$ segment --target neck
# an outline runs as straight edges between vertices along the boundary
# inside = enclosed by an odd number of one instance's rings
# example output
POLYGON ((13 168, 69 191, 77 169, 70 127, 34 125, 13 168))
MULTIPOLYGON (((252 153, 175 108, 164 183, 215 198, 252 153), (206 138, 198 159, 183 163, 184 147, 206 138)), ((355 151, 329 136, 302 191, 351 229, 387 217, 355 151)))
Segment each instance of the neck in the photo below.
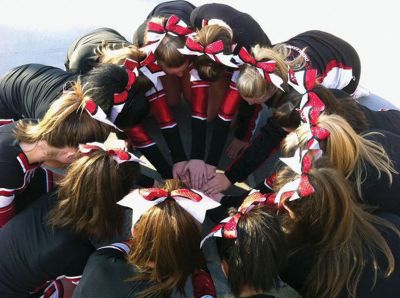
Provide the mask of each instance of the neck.
POLYGON ((40 141, 35 143, 31 143, 21 142, 19 145, 26 156, 30 164, 42 162, 46 160, 48 150, 48 146, 47 143, 43 141, 40 141))

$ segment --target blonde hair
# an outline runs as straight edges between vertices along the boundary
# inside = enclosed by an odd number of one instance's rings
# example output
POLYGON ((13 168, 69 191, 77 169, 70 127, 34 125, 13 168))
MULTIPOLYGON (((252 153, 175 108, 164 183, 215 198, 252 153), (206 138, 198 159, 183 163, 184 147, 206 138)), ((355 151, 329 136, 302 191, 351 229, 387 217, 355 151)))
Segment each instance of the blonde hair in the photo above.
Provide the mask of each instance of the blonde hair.
MULTIPOLYGON (((134 228, 134 236, 132 240, 132 247, 127 260, 139 270, 140 275, 132 279, 137 280, 149 280, 156 283, 140 293, 139 296, 144 297, 152 297, 158 294, 169 294, 175 287, 182 293, 187 277, 196 269, 200 268, 204 261, 200 249, 200 241, 201 237, 199 228, 194 218, 185 210, 172 199, 167 198, 164 202, 158 204, 147 211, 136 224, 134 228), (154 266, 149 267, 149 262, 154 263, 154 266)), ((182 184, 174 180, 167 180, 163 188, 169 191, 180 188, 182 188, 182 184)))
MULTIPOLYGON (((258 71, 255 66, 246 64, 241 67, 237 83, 237 87, 241 95, 241 96, 251 98, 259 98, 267 94, 272 89, 276 86, 267 82, 263 76, 258 71)), ((284 83, 282 87, 287 90, 287 80, 289 68, 297 69, 297 64, 287 60, 289 53, 281 51, 282 46, 278 46, 271 48, 259 46, 261 45, 257 45, 251 49, 252 54, 256 61, 276 61, 276 69, 274 73, 282 79, 284 83)))
POLYGON ((70 165, 64 178, 60 181, 58 191, 58 197, 56 205, 49 213, 49 222, 52 226, 59 227, 67 227, 80 234, 101 239, 117 235, 122 231, 123 221, 123 209, 115 203, 128 193, 135 179, 139 173, 139 165, 135 162, 126 162, 119 165, 106 151, 100 150, 94 152, 87 156, 83 156, 70 165))
POLYGON ((102 45, 97 48, 95 52, 99 58, 99 61, 102 63, 114 64, 121 65, 127 58, 139 61, 143 60, 147 55, 142 51, 135 45, 131 45, 115 46, 115 44, 110 45, 102 45))
POLYGON ((41 120, 37 123, 21 121, 18 122, 15 131, 15 136, 17 140, 21 142, 34 143, 42 140, 47 142, 51 146, 58 148, 71 147, 77 147, 80 143, 84 143, 94 141, 104 141, 110 133, 111 129, 109 125, 100 122, 91 117, 85 110, 85 102, 89 99, 84 93, 83 88, 78 78, 71 90, 63 94, 56 100, 52 103, 49 109, 41 120))
MULTIPOLYGON (((379 270, 377 256, 382 254, 387 265, 384 271, 384 276, 388 277, 393 273, 395 266, 395 260, 390 248, 382 234, 378 231, 377 226, 390 230, 400 237, 400 232, 393 224, 364 210, 362 206, 356 202, 353 190, 349 182, 335 169, 327 166, 327 160, 321 160, 310 170, 308 177, 315 191, 311 196, 297 200, 283 200, 282 204, 291 211, 282 215, 283 228, 287 231, 289 241, 292 247, 292 254, 302 250, 315 250, 315 259, 313 266, 304 283, 304 297, 337 297, 345 291, 349 297, 356 297, 357 287, 364 270, 368 265, 374 272, 374 284, 379 270), (294 214, 294 218, 288 214, 294 214)), ((285 168, 278 173, 274 187, 277 192, 283 185, 299 177, 299 175, 288 168, 285 168)))
MULTIPOLYGON (((208 25, 202 28, 196 32, 194 39, 198 42, 204 47, 218 40, 222 40, 224 45, 224 54, 232 54, 232 37, 230 31, 226 28, 222 26, 214 24, 216 25, 208 25)), ((194 62, 199 74, 201 79, 210 81, 214 81, 221 77, 225 68, 225 66, 218 63, 209 58, 207 55, 203 55, 194 57, 194 62)))
MULTIPOLYGON (((393 164, 382 145, 367 139, 366 137, 379 134, 375 132, 366 133, 362 135, 358 135, 344 118, 336 114, 327 115, 323 113, 319 117, 317 123, 318 126, 326 129, 330 132, 330 136, 324 141, 320 142, 331 162, 333 166, 343 173, 345 177, 355 181, 357 193, 362 198, 361 186, 366 178, 366 164, 369 164, 378 171, 378 179, 383 171, 387 176, 391 184, 393 179, 392 173, 398 174, 393 166, 393 164)), ((282 149, 285 154, 292 154, 297 147, 304 147, 307 142, 309 128, 307 124, 303 124, 296 129, 296 131, 288 135, 282 144, 282 149)))

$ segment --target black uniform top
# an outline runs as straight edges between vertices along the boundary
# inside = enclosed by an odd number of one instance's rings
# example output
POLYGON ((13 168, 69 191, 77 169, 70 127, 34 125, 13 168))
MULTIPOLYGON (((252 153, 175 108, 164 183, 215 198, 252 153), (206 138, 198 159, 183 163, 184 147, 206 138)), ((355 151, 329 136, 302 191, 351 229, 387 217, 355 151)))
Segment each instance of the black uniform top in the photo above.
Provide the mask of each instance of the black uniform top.
MULTIPOLYGON (((0 227, 4 225, 15 214, 16 210, 15 199, 20 197, 30 201, 51 190, 52 184, 51 182, 52 178, 50 172, 39 167, 39 164, 30 164, 25 154, 22 150, 14 136, 15 123, 0 126, 0 227)), ((26 204, 22 201, 20 207, 22 207, 26 204)))
MULTIPOLYGON (((238 181, 242 181, 267 159, 274 149, 278 147, 280 143, 287 134, 274 120, 273 118, 269 118, 266 125, 261 129, 259 134, 241 156, 232 164, 230 168, 226 170, 225 174, 232 184, 238 181)), ((399 116, 400 112, 395 110, 385 111, 372 111, 365 107, 360 105, 360 108, 366 117, 369 125, 369 129, 381 129, 393 132, 398 134, 399 128, 399 116)), ((392 141, 396 144, 397 140, 396 136, 391 132, 389 138, 396 139, 396 141, 392 141)), ((395 152, 393 149, 393 157, 390 156, 390 152, 388 152, 389 157, 396 159, 395 152)), ((385 140, 378 140, 384 142, 382 145, 385 147, 385 140)), ((392 144, 391 146, 396 146, 392 144)))
POLYGON ((16 120, 26 118, 37 119, 42 118, 52 102, 60 96, 64 88, 68 88, 68 82, 76 81, 76 75, 64 71, 55 67, 38 64, 27 64, 11 69, 0 81, 0 119, 12 119, 16 120))
POLYGON ((234 52, 238 53, 239 49, 243 46, 250 50, 250 48, 258 44, 261 46, 271 47, 271 43, 268 37, 260 26, 249 14, 241 12, 228 5, 222 4, 212 3, 202 5, 194 9, 190 17, 191 23, 195 28, 200 29, 203 27, 203 20, 207 20, 216 19, 224 21, 232 29, 233 35, 233 40, 237 45, 234 52))
MULTIPOLYGON (((400 273, 399 266, 396 265, 394 271, 388 278, 384 277, 382 273, 378 274, 375 286, 373 282, 374 275, 373 266, 369 260, 364 268, 357 288, 356 295, 358 297, 398 297, 400 280, 400 273)), ((312 268, 313 264, 313 256, 319 253, 313 249, 307 248, 307 250, 300 251, 290 257, 285 271, 281 275, 282 279, 301 294, 301 289, 306 281, 306 279, 312 268)), ((378 229, 387 242, 390 249, 397 265, 400 261, 400 238, 390 230, 378 227, 378 229)), ((386 220, 395 225, 399 230, 400 226, 400 218, 396 215, 388 213, 378 213, 376 215, 386 220)), ((380 269, 384 270, 387 264, 380 252, 375 252, 380 269)), ((348 297, 347 293, 344 290, 339 297, 348 297)))
POLYGON ((55 229, 47 225, 48 213, 54 205, 57 198, 56 194, 49 194, 42 197, 31 206, 20 213, 15 217, 4 227, 0 231, 0 297, 25 297, 30 292, 43 285, 46 281, 53 280, 58 277, 64 275, 68 277, 75 277, 81 275, 87 259, 94 248, 87 239, 82 238, 74 234, 67 229, 55 229))
POLYGON ((190 16, 195 6, 187 1, 178 0, 176 1, 170 1, 162 2, 153 8, 153 9, 148 15, 145 21, 138 27, 133 36, 132 43, 141 47, 144 45, 144 36, 147 26, 147 22, 153 17, 162 17, 167 18, 173 14, 179 17, 183 21, 190 27, 192 27, 190 20, 190 16))
POLYGON ((351 95, 356 89, 360 80, 361 68, 361 63, 358 55, 355 49, 347 42, 329 33, 317 30, 311 30, 299 34, 283 43, 292 49, 291 54, 294 58, 302 54, 306 61, 305 69, 313 68, 318 70, 318 75, 321 76, 322 84, 328 88, 340 89, 351 95), (305 47, 305 53, 301 52, 305 47), (345 74, 349 70, 349 76, 345 74))
MULTIPOLYGON (((399 197, 400 189, 400 174, 392 174, 393 180, 390 186, 389 180, 386 174, 382 173, 380 179, 376 169, 369 164, 366 164, 366 178, 361 187, 362 195, 362 199, 369 204, 377 206, 380 210, 393 213, 400 215, 400 201, 399 197)), ((382 145, 392 162, 394 169, 398 172, 400 172, 400 135, 394 134, 390 132, 381 130, 374 129, 370 132, 378 132, 381 134, 375 134, 370 136, 366 136, 366 138, 382 145)))
POLYGON ((98 298, 119 297, 137 297, 139 293, 154 284, 149 281, 136 281, 128 280, 134 277, 137 273, 134 267, 126 262, 126 251, 123 250, 121 244, 120 243, 100 248, 90 256, 85 268, 81 279, 73 294, 73 298, 85 298, 94 297, 98 298))
POLYGON ((98 62, 98 57, 95 53, 96 48, 104 43, 104 42, 108 45, 113 45, 117 47, 125 46, 130 44, 121 34, 114 30, 110 28, 99 28, 75 40, 71 45, 68 50, 66 59, 64 63, 66 70, 70 72, 85 74, 95 66, 98 62))

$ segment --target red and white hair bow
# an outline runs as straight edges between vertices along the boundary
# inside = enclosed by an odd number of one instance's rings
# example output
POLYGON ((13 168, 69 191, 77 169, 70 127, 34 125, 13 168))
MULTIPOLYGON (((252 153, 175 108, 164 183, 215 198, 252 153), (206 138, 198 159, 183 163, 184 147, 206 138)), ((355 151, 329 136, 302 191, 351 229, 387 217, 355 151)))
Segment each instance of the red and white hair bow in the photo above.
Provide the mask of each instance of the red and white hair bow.
POLYGON ((267 82, 272 84, 283 91, 282 86, 283 82, 282 78, 274 73, 276 66, 276 61, 272 60, 268 61, 256 61, 254 57, 249 53, 245 47, 242 47, 237 55, 233 57, 233 58, 238 65, 248 64, 254 66, 261 75, 267 82))
POLYGON ((200 248, 206 240, 211 237, 222 237, 228 239, 237 239, 237 226, 239 221, 242 216, 252 210, 255 206, 260 205, 274 205, 274 194, 263 194, 256 190, 253 190, 246 198, 241 205, 235 215, 228 217, 224 219, 207 234, 201 241, 200 248))
POLYGON ((133 154, 127 151, 120 149, 107 149, 105 144, 97 142, 90 142, 92 143, 80 144, 79 145, 79 152, 83 154, 90 154, 93 152, 101 150, 105 151, 119 164, 126 162, 132 162, 143 163, 140 159, 133 154))
POLYGON ((309 196, 315 192, 315 191, 309 180, 308 174, 311 170, 313 159, 319 159, 322 155, 322 150, 303 150, 297 149, 293 157, 287 158, 280 158, 280 160, 289 166, 293 171, 301 176, 293 181, 289 182, 282 186, 278 192, 275 197, 275 203, 279 205, 282 202, 283 198, 289 198, 289 201, 291 201, 309 196))
POLYGON ((186 55, 192 55, 196 56, 207 55, 211 59, 216 62, 232 68, 237 68, 237 65, 231 62, 233 55, 231 54, 224 54, 223 52, 224 48, 224 44, 222 40, 215 41, 205 46, 202 45, 189 36, 186 40, 185 47, 177 49, 183 54, 186 55))
POLYGON ((161 23, 151 22, 151 21, 147 23, 147 33, 146 38, 152 51, 155 51, 162 39, 168 34, 175 36, 187 36, 193 32, 188 26, 185 22, 175 15, 171 15, 166 22, 165 25, 159 24, 161 23))
POLYGON ((128 98, 129 92, 131 88, 135 82, 137 77, 138 77, 138 72, 137 67, 133 64, 132 64, 130 59, 126 59, 123 64, 123 66, 126 70, 128 77, 128 81, 123 91, 119 93, 114 93, 113 101, 113 105, 110 116, 110 121, 114 122, 119 114, 122 110, 128 98))
POLYGON ((108 119, 106 114, 101 108, 101 107, 96 104, 93 99, 90 99, 85 102, 85 111, 94 119, 101 122, 111 126, 120 131, 121 131, 115 124, 108 119))
POLYGON ((132 216, 132 227, 139 220, 141 216, 154 206, 164 201, 169 197, 173 199, 184 209, 195 218, 198 222, 203 223, 205 216, 207 210, 220 206, 220 204, 198 191, 191 189, 180 189, 169 192, 163 189, 157 188, 149 188, 145 189, 135 189, 118 202, 119 205, 131 208, 133 213, 132 216))

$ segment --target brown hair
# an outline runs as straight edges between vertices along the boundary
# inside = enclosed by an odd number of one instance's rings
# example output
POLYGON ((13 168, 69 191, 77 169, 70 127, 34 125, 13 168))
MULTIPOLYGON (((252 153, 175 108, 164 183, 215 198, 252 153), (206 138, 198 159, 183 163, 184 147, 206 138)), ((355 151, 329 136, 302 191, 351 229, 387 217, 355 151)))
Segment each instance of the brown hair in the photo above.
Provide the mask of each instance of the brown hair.
POLYGON ((100 150, 94 152, 89 155, 81 157, 70 165, 65 176, 59 184, 58 193, 58 199, 56 204, 49 214, 49 222, 52 226, 59 227, 67 227, 80 234, 103 239, 117 235, 122 231, 123 217, 123 208, 116 204, 122 197, 128 193, 139 173, 139 165, 135 162, 127 162, 119 164, 106 151, 100 150))
MULTIPOLYGON (((187 277, 196 269, 201 268, 204 262, 200 247, 200 241, 201 237, 199 227, 194 218, 171 198, 167 198, 164 202, 158 204, 147 211, 134 226, 134 236, 132 240, 132 246, 128 258, 129 262, 139 270, 140 274, 133 280, 149 280, 157 283, 140 293, 140 297, 152 297, 157 294, 168 294, 175 288, 182 293, 184 292, 184 287, 187 277), (149 266, 149 262, 153 263, 155 267, 149 266)), ((163 188, 169 191, 180 188, 182 188, 182 184, 175 180, 167 180, 163 188)))
MULTIPOLYGON (((317 123, 318 126, 326 129, 330 132, 330 136, 326 140, 319 142, 334 167, 343 173, 345 177, 354 181, 359 196, 362 197, 361 186, 364 181, 367 174, 365 168, 366 164, 369 164, 378 171, 379 178, 382 172, 387 175, 390 183, 392 182, 392 173, 397 173, 391 161, 383 147, 379 144, 364 137, 378 133, 371 132, 363 135, 358 135, 344 118, 334 114, 328 115, 324 113, 319 116, 317 123)), ((309 129, 306 123, 298 127, 295 132, 288 135, 282 143, 282 149, 286 156, 293 153, 298 146, 303 147, 308 140, 308 133, 309 129)))
POLYGON ((100 122, 91 117, 85 110, 85 103, 89 98, 85 96, 83 88, 79 80, 73 85, 72 90, 62 95, 52 103, 49 109, 41 120, 37 123, 22 121, 18 121, 15 131, 15 137, 19 142, 34 143, 42 140, 47 142, 51 146, 58 148, 71 147, 76 147, 81 143, 97 141, 102 142, 106 139, 112 129, 109 125, 100 122))
POLYGON ((240 297, 240 293, 245 285, 257 291, 268 292, 272 288, 278 286, 279 272, 284 264, 286 257, 286 252, 283 233, 281 229, 278 220, 266 209, 256 207, 240 217, 237 227, 237 239, 229 239, 216 237, 217 246, 220 258, 226 262, 228 266, 227 278, 233 293, 236 297, 240 297))
POLYGON ((95 51, 101 63, 105 63, 121 65, 127 58, 139 61, 143 60, 147 55, 136 46, 134 45, 125 45, 121 47, 117 47, 113 44, 109 45, 100 45, 95 51))
MULTIPOLYGON (((315 163, 308 175, 315 192, 308 197, 293 201, 283 200, 282 204, 291 211, 282 215, 283 228, 287 231, 288 239, 291 243, 293 255, 298 251, 311 249, 315 252, 313 266, 304 284, 303 295, 307 297, 338 297, 343 291, 347 291, 347 296, 356 297, 357 286, 365 268, 373 270, 376 279, 378 272, 383 271, 386 278, 393 272, 395 264, 394 257, 388 244, 376 227, 381 227, 389 230, 400 237, 400 233, 394 225, 364 210, 362 206, 356 202, 354 191, 349 183, 341 173, 330 167, 327 159, 322 159, 315 163), (377 258, 378 253, 384 257, 386 269, 380 269, 377 258), (294 214, 294 218, 289 213, 294 214)), ((299 177, 299 175, 288 168, 285 168, 278 173, 274 187, 277 192, 283 185, 299 177)))
MULTIPOLYGON (((260 74, 255 66, 244 64, 241 68, 237 83, 237 87, 241 95, 241 96, 251 98, 258 98, 263 96, 269 92, 274 88, 276 88, 272 83, 268 83, 262 75, 260 74)), ((274 74, 280 77, 283 81, 282 87, 287 90, 287 80, 289 64, 282 55, 273 49, 257 45, 252 48, 251 52, 256 61, 271 61, 271 60, 276 62, 276 67, 274 74)))
MULTIPOLYGON (((194 39, 204 47, 216 41, 222 40, 224 44, 224 54, 232 54, 232 38, 231 34, 228 29, 222 26, 218 25, 208 25, 197 31, 194 39)), ((225 69, 225 66, 212 60, 206 55, 203 55, 194 57, 194 63, 201 79, 208 81, 215 81, 222 76, 225 69)))
MULTIPOLYGON (((321 85, 316 85, 311 92, 315 92, 324 104, 326 114, 337 114, 345 118, 354 130, 358 133, 360 133, 368 129, 368 121, 365 115, 355 100, 349 97, 338 99, 335 96, 329 89, 321 85)), ((300 104, 303 95, 294 90, 291 91, 283 94, 281 98, 282 104, 278 107, 276 109, 274 113, 274 117, 279 125, 283 127, 296 129, 300 124, 300 115, 297 109, 300 104)))
MULTIPOLYGON (((170 34, 166 34, 160 42, 155 51, 154 54, 158 62, 161 67, 176 68, 182 66, 187 60, 188 62, 188 57, 178 51, 178 48, 183 48, 185 44, 186 38, 185 36, 174 36, 170 34)), ((167 22, 167 18, 161 17, 154 17, 149 21, 163 25, 167 22)), ((148 43, 147 34, 147 27, 144 34, 144 43, 146 44, 148 43)))

